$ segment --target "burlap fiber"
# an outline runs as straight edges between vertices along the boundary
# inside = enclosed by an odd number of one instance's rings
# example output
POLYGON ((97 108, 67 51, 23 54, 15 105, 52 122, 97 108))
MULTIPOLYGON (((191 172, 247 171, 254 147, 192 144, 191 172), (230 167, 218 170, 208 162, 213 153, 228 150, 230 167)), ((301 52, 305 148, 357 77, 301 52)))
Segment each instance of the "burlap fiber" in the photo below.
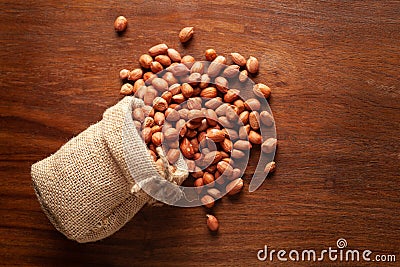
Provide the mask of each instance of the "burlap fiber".
MULTIPOLYGON (((65 144, 54 154, 43 160, 32 165, 31 171, 34 189, 43 210, 56 229, 69 238, 82 243, 100 240, 114 233, 124 225, 152 198, 142 190, 136 191, 132 190, 136 180, 146 179, 158 175, 154 164, 150 157, 146 146, 140 137, 131 118, 132 108, 143 106, 143 101, 128 95, 114 106, 106 110, 101 121, 91 126, 65 144)), ((173 180, 180 184, 185 180, 188 174, 185 170, 172 175, 173 180)), ((183 165, 180 161, 178 165, 183 165)))

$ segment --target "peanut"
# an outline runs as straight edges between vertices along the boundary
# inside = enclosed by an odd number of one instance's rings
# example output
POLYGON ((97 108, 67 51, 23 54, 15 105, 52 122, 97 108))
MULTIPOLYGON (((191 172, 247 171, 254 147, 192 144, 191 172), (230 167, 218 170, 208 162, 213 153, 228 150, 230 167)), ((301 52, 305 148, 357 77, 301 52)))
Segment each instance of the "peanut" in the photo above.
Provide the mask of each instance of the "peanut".
POLYGON ((207 218, 207 225, 210 231, 217 231, 219 227, 219 224, 217 218, 215 216, 207 214, 206 216, 207 218))
POLYGON ((213 61, 217 56, 217 54, 215 50, 213 49, 207 49, 205 52, 205 57, 207 61, 213 61))
POLYGON ((114 28, 116 32, 122 32, 126 30, 127 26, 128 23, 126 18, 123 16, 118 16, 115 21, 114 24, 114 28))
POLYGON ((189 41, 193 36, 194 32, 193 27, 186 27, 182 29, 179 34, 179 38, 181 43, 184 43, 189 41))
MULTIPOLYGON (((147 54, 142 54, 138 60, 141 67, 130 71, 126 69, 120 70, 119 77, 127 82, 121 88, 121 94, 128 95, 133 94, 144 101, 145 107, 133 109, 132 114, 134 124, 147 146, 151 158, 160 169, 165 165, 156 152, 156 147, 161 146, 165 148, 167 160, 173 165, 177 163, 182 153, 182 159, 186 161, 189 173, 194 178, 193 182, 202 204, 211 209, 222 195, 220 188, 229 195, 237 194, 243 189, 242 171, 239 167, 239 162, 249 154, 253 144, 261 144, 262 153, 273 153, 277 142, 275 138, 269 138, 263 142, 263 138, 260 133, 263 128, 273 126, 274 122, 272 115, 261 104, 264 98, 270 98, 271 90, 266 84, 258 83, 252 87, 253 97, 245 100, 240 98, 240 90, 229 87, 240 82, 247 86, 248 74, 256 74, 259 70, 259 61, 252 56, 247 60, 238 53, 230 53, 234 65, 226 66, 226 58, 216 53, 214 49, 206 49, 205 56, 209 64, 195 60, 194 56, 184 55, 164 44, 159 44, 150 48, 147 54)), ((187 42, 193 35, 193 28, 189 27, 182 30, 180 36, 182 42, 187 42)), ((210 230, 218 230, 218 222, 214 216, 208 215, 207 224, 212 223, 210 230)), ((264 173, 272 173, 275 169, 275 162, 271 161, 264 168, 264 173)))
POLYGON ((277 140, 274 138, 270 138, 268 139, 262 144, 261 148, 263 152, 269 154, 267 153, 272 153, 275 149, 277 144, 277 140))

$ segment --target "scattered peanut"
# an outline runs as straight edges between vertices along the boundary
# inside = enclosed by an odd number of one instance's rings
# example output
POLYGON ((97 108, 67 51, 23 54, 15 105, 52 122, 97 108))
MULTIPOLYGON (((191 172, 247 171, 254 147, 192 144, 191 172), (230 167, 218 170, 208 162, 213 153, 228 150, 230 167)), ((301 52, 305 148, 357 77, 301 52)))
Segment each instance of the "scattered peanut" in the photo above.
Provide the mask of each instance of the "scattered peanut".
POLYGON ((229 183, 226 187, 226 192, 228 192, 228 195, 233 195, 237 194, 242 190, 243 186, 243 180, 240 178, 237 179, 229 183))
POLYGON ((217 54, 215 50, 213 49, 207 49, 205 52, 205 57, 207 61, 213 61, 217 56, 217 54))
POLYGON ((231 53, 232 61, 236 64, 240 66, 245 66, 246 64, 246 60, 241 54, 237 53, 231 53))
POLYGON ((118 16, 114 22, 114 28, 116 32, 122 32, 126 30, 127 26, 128 23, 126 18, 123 16, 118 16))
POLYGON ((254 84, 253 91, 256 96, 261 97, 269 98, 270 94, 271 94, 271 90, 267 85, 260 83, 255 85, 254 84))
POLYGON ((127 79, 129 76, 130 71, 126 69, 122 69, 119 74, 120 79, 127 79))
POLYGON ((179 34, 179 38, 181 43, 184 43, 189 41, 193 36, 194 32, 193 27, 186 27, 182 29, 179 34))
POLYGON ((271 173, 275 172, 276 166, 275 162, 273 161, 268 163, 267 163, 264 170, 264 173, 271 173))
POLYGON ((127 83, 125 84, 123 84, 120 90, 120 93, 124 95, 128 95, 132 93, 133 91, 133 86, 131 84, 127 83))
POLYGON ((277 144, 277 139, 273 138, 271 138, 267 139, 262 145, 261 148, 263 152, 269 154, 267 153, 271 153, 276 150, 275 149, 277 144))
POLYGON ((207 224, 208 228, 212 231, 217 231, 219 227, 219 223, 216 217, 212 215, 207 214, 206 216, 207 218, 207 224))
POLYGON ((257 58, 250 56, 246 63, 246 67, 248 72, 252 74, 254 74, 258 72, 259 68, 259 63, 257 59, 257 58))

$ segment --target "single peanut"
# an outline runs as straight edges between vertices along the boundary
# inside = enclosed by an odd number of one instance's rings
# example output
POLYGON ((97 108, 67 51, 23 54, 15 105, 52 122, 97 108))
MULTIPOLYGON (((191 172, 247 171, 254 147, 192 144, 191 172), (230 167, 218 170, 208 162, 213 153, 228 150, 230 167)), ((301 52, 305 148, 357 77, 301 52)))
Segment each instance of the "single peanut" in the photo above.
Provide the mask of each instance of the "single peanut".
POLYGON ((166 121, 173 122, 178 121, 180 118, 180 116, 177 110, 170 108, 169 108, 165 111, 165 115, 166 121))
POLYGON ((200 94, 201 97, 208 98, 215 98, 217 95, 217 89, 213 87, 208 87, 204 89, 203 89, 200 94))
POLYGON ((241 54, 237 53, 231 53, 232 61, 236 64, 240 66, 245 66, 246 64, 246 60, 241 54))
POLYGON ((200 194, 202 190, 201 190, 200 186, 201 187, 204 185, 203 180, 202 178, 197 178, 194 183, 194 186, 197 187, 197 189, 196 187, 198 193, 200 194))
POLYGON ((248 133, 248 138, 251 143, 256 144, 261 144, 262 142, 262 136, 258 133, 256 131, 250 130, 249 135, 248 133))
POLYGON ((214 129, 208 129, 207 132, 206 137, 210 139, 215 142, 220 142, 224 141, 225 137, 225 135, 223 131, 222 130, 214 129))
POLYGON ((155 73, 161 72, 163 70, 163 66, 157 61, 153 61, 150 66, 152 72, 155 73))
POLYGON ((119 73, 120 80, 121 79, 127 79, 129 76, 130 71, 126 69, 122 69, 119 73))
POLYGON ((219 227, 219 224, 217 218, 215 216, 207 214, 206 216, 207 218, 207 225, 210 231, 217 231, 219 227))
POLYGON ((239 73, 240 66, 238 65, 231 65, 227 67, 226 67, 223 72, 222 75, 223 76, 228 78, 232 78, 239 74, 239 73))
POLYGON ((216 78, 215 79, 215 84, 217 89, 222 93, 227 93, 229 85, 228 86, 228 82, 227 79, 221 76, 220 76, 216 78))
POLYGON ((190 69, 191 68, 192 68, 193 65, 195 61, 194 57, 190 56, 191 55, 187 55, 183 57, 182 56, 181 63, 185 65, 190 69))
POLYGON ((148 69, 150 68, 151 64, 151 63, 153 60, 153 59, 150 55, 146 54, 144 54, 140 56, 139 61, 140 64, 143 68, 148 69))
POLYGON ((194 151, 190 142, 187 138, 183 138, 181 142, 180 147, 181 152, 185 158, 190 159, 192 159, 194 156, 194 151))
POLYGON ((187 42, 193 37, 194 31, 193 27, 186 27, 182 29, 179 34, 179 38, 181 43, 183 43, 187 42))
POLYGON ((264 169, 264 173, 274 173, 276 169, 276 164, 273 160, 272 162, 267 163, 264 169))
POLYGON ((243 180, 241 178, 237 178, 239 179, 234 180, 227 185, 226 187, 226 191, 228 194, 229 195, 233 195, 237 194, 242 190, 243 186, 243 180))
POLYGON ((205 172, 203 176, 203 181, 205 185, 210 185, 211 187, 214 183, 214 177, 211 173, 207 172, 205 172))
POLYGON ((264 153, 270 153, 274 152, 277 144, 277 139, 273 138, 269 138, 262 144, 261 148, 264 153))
POLYGON ((215 50, 213 49, 207 49, 205 52, 205 57, 207 61, 213 61, 217 56, 217 54, 215 50))
POLYGON ((259 68, 259 63, 257 59, 257 58, 250 56, 246 63, 246 67, 249 73, 254 74, 258 72, 259 68))
POLYGON ((164 66, 167 67, 171 65, 171 58, 169 56, 165 55, 159 55, 155 57, 155 60, 164 66))
POLYGON ((260 114, 260 119, 263 124, 268 127, 272 126, 274 122, 272 115, 267 111, 262 111, 260 114))
POLYGON ((211 208, 214 206, 214 198, 209 195, 204 195, 201 199, 202 204, 206 207, 210 209, 211 208))
POLYGON ((125 84, 124 84, 121 86, 120 93, 124 95, 128 95, 132 93, 133 91, 133 86, 131 84, 127 83, 125 84))
POLYGON ((252 146, 250 142, 245 140, 239 140, 234 143, 233 148, 241 150, 250 150, 252 146))
POLYGON ((258 130, 260 127, 259 120, 260 122, 260 116, 258 112, 256 111, 252 111, 251 113, 250 111, 249 118, 249 123, 250 127, 254 130, 258 130))
POLYGON ((240 72, 239 77, 239 81, 241 82, 245 82, 248 78, 248 74, 247 70, 244 70, 240 72))
POLYGON ((180 154, 179 150, 177 149, 170 149, 167 154, 168 162, 169 160, 170 164, 175 164, 179 158, 180 154))
POLYGON ((254 111, 256 111, 260 109, 261 108, 261 104, 260 103, 257 99, 253 98, 249 98, 251 99, 246 100, 244 103, 246 109, 250 111, 256 110, 254 111))
POLYGON ((243 158, 246 154, 242 151, 241 150, 233 149, 231 153, 232 158, 236 159, 243 158))
POLYGON ((217 165, 217 168, 220 173, 224 175, 229 176, 231 175, 233 170, 232 166, 228 163, 224 161, 220 161, 217 165))
POLYGON ((180 62, 181 60, 181 56, 179 52, 174 49, 170 48, 168 50, 167 48, 167 53, 169 58, 173 61, 176 62, 180 62))
POLYGON ((166 100, 166 101, 169 105, 172 99, 172 93, 168 91, 166 91, 162 93, 161 97, 166 100))
POLYGON ((168 104, 166 100, 160 97, 156 97, 153 101, 153 108, 158 111, 164 111, 168 108, 168 104))
POLYGON ((129 73, 128 80, 135 81, 141 78, 142 78, 143 74, 143 71, 140 69, 138 68, 133 70, 129 73))
POLYGON ((216 188, 209 188, 208 190, 207 188, 207 193, 215 199, 220 199, 222 196, 221 192, 216 188))
POLYGON ((218 76, 218 75, 224 67, 226 63, 226 58, 222 56, 217 56, 211 63, 208 68, 207 74, 211 77, 215 77, 218 76))
POLYGON ((239 119, 245 126, 249 121, 249 113, 250 115, 249 111, 246 110, 246 111, 241 112, 239 115, 239 119))
POLYGON ((159 125, 163 125, 165 121, 165 117, 164 113, 160 112, 156 112, 154 116, 154 120, 155 124, 159 125))
POLYGON ((148 52, 150 56, 154 57, 158 55, 165 54, 167 53, 168 47, 166 44, 159 44, 157 45, 156 45, 150 48, 148 52))
POLYGON ((135 110, 134 108, 133 115, 133 119, 138 120, 136 121, 143 122, 144 120, 144 116, 145 118, 143 110, 140 108, 136 108, 135 110))
POLYGON ((152 142, 155 146, 160 146, 163 142, 164 139, 163 136, 162 132, 155 132, 152 136, 151 140, 152 142))
POLYGON ((232 141, 227 138, 226 138, 221 142, 220 143, 221 147, 224 151, 228 153, 231 152, 233 146, 232 141))
POLYGON ((163 92, 163 91, 167 91, 168 89, 168 84, 164 79, 160 78, 154 78, 152 81, 152 86, 157 90, 163 92))
POLYGON ((143 129, 142 132, 142 137, 145 143, 148 144, 152 139, 152 135, 151 128, 149 127, 147 127, 143 129))
POLYGON ((254 94, 259 97, 261 98, 263 97, 268 99, 271 94, 271 89, 266 85, 261 83, 257 83, 259 84, 254 85, 253 90, 254 94))
POLYGON ((140 79, 136 80, 133 86, 133 93, 136 93, 139 89, 141 87, 145 85, 145 83, 143 79, 140 79))
POLYGON ((209 76, 207 75, 209 74, 202 74, 201 79, 200 77, 200 82, 199 87, 202 89, 206 88, 207 87, 208 87, 211 80, 209 76))
POLYGON ((126 18, 123 16, 118 16, 115 21, 114 24, 114 28, 116 32, 122 32, 126 30, 127 26, 128 23, 126 18))
POLYGON ((193 94, 193 87, 187 83, 183 83, 181 87, 181 91, 183 96, 187 98, 190 98, 193 94))
POLYGON ((230 103, 238 99, 239 97, 240 91, 237 89, 232 89, 228 90, 224 96, 224 101, 228 103, 230 103))
POLYGON ((198 73, 203 74, 204 68, 204 64, 202 62, 196 61, 198 62, 194 62, 191 68, 190 72, 193 73, 198 73))
POLYGON ((172 72, 175 77, 180 77, 186 75, 189 71, 189 70, 185 64, 182 64, 181 63, 174 65, 172 64, 166 69, 172 72))
POLYGON ((173 128, 170 128, 164 131, 164 139, 168 142, 173 142, 177 140, 178 140, 178 136, 179 134, 177 129, 173 128))

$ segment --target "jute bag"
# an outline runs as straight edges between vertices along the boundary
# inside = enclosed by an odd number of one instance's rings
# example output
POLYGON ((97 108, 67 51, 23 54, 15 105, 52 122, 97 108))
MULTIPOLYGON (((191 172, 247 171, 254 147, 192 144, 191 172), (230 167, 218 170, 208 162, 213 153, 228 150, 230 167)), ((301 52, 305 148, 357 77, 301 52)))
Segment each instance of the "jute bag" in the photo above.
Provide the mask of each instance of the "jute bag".
MULTIPOLYGON (((147 184, 150 189, 155 181, 161 184, 159 172, 165 178, 179 185, 187 178, 188 174, 184 167, 182 158, 177 162, 178 168, 171 168, 167 163, 164 171, 158 170, 150 157, 146 147, 135 127, 131 116, 133 108, 140 107, 144 105, 142 100, 133 97, 127 96, 114 106, 106 110, 101 121, 91 126, 65 144, 54 154, 43 160, 32 165, 31 171, 34 189, 43 210, 55 228, 69 238, 82 243, 100 240, 112 234, 118 230, 126 223, 148 202, 154 199, 142 190, 147 184)), ((162 190, 158 187, 154 190, 160 195, 170 193, 167 186, 162 190)), ((178 192, 176 199, 181 197, 178 192)))

